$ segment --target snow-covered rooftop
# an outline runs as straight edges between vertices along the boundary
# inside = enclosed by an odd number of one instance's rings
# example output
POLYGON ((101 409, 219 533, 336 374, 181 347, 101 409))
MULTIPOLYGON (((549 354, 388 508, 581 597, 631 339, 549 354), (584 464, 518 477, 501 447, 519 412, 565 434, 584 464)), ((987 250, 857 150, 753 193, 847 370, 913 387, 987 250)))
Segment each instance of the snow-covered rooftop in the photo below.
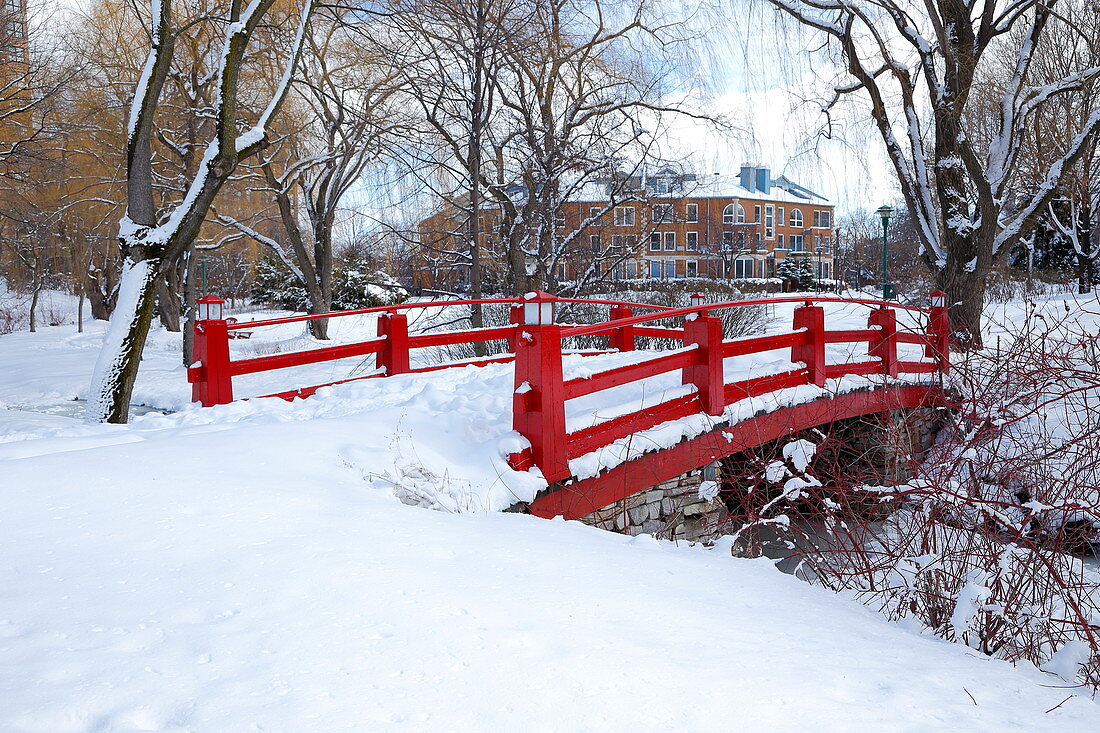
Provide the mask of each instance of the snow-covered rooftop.
MULTIPOLYGON (((784 203, 807 204, 830 206, 829 200, 782 176, 773 181, 766 191, 742 185, 742 179, 740 175, 715 173, 686 176, 676 182, 676 186, 669 193, 649 192, 648 196, 658 198, 665 197, 678 199, 691 198, 737 198, 784 203)), ((608 197, 608 185, 606 181, 591 181, 573 191, 568 199, 576 203, 606 201, 608 197)))

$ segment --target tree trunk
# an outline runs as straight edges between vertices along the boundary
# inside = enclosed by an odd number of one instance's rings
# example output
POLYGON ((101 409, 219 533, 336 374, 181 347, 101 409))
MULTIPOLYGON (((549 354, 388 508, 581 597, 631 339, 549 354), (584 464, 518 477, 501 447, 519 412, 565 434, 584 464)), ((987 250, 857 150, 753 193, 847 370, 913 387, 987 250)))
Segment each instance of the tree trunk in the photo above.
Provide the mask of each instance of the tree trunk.
POLYGON ((194 319, 196 306, 194 260, 193 249, 189 248, 183 255, 182 312, 182 362, 184 366, 190 366, 194 360, 194 319))
MULTIPOLYGON (((311 307, 311 313, 316 314, 330 312, 332 308, 331 303, 331 287, 329 287, 327 297, 323 290, 311 287, 307 289, 310 295, 311 307)), ((330 338, 329 333, 329 319, 316 319, 308 322, 310 334, 315 338, 321 340, 327 340, 330 338)))
POLYGON ((31 333, 35 333, 37 330, 37 307, 40 294, 40 285, 36 282, 33 288, 30 306, 29 321, 29 329, 31 333))
MULTIPOLYGON (((324 313, 332 311, 333 293, 333 272, 334 268, 331 223, 319 218, 313 228, 314 248, 314 257, 316 282, 307 284, 307 291, 310 297, 312 313, 324 313)), ((309 322, 309 329, 312 336, 320 340, 329 340, 329 319, 320 319, 309 322)), ((307 269, 303 267, 303 272, 308 278, 307 269)))
POLYGON ((981 327, 984 304, 986 280, 991 268, 991 257, 978 256, 983 247, 972 242, 967 245, 957 244, 947 248, 947 266, 936 271, 938 287, 947 294, 948 312, 953 346, 965 350, 982 347, 983 339, 981 327))
POLYGON ((173 265, 168 267, 164 274, 157 281, 156 291, 157 311, 162 325, 170 332, 179 332, 181 328, 181 314, 178 276, 177 267, 173 265))
POLYGON ((155 263, 148 260, 137 262, 127 260, 124 264, 119 291, 119 295, 93 375, 92 387, 85 421, 122 424, 128 422, 129 400, 153 316, 157 279, 155 263))

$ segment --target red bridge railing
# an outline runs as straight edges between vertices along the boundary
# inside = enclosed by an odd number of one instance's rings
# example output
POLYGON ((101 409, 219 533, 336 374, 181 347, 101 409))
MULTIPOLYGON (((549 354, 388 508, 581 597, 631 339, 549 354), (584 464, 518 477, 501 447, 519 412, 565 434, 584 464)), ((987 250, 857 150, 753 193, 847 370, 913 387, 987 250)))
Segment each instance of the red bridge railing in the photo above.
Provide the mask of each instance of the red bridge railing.
POLYGON ((530 442, 530 448, 510 456, 509 464, 518 471, 537 466, 549 483, 570 478, 569 461, 634 433, 696 413, 721 415, 727 406, 745 398, 807 384, 824 386, 827 379, 855 375, 948 372, 949 364, 946 295, 933 292, 928 310, 878 300, 831 297, 782 297, 707 304, 701 296, 693 296, 690 307, 673 308, 605 300, 560 299, 542 292, 522 298, 417 303, 235 323, 222 319, 220 299, 209 296, 199 300, 200 319, 195 323, 195 366, 188 368, 188 381, 193 384, 192 400, 208 406, 233 402, 233 377, 373 353, 377 373, 268 395, 285 399, 310 396, 323 386, 369 378, 515 360, 513 427, 530 442), (233 360, 228 345, 233 331, 364 314, 378 314, 377 337, 363 342, 233 360), (570 400, 672 371, 681 371, 682 384, 694 386, 693 392, 571 433, 566 431, 565 404, 570 400), (568 380, 562 376, 563 339, 591 335, 607 336, 610 351, 634 351, 637 338, 670 338, 682 342, 682 347, 647 360, 568 380), (405 310, 477 303, 510 305, 509 326, 411 334, 405 310), (792 332, 724 341, 721 319, 711 314, 722 309, 781 303, 805 303, 794 310, 792 332), (805 364, 803 368, 726 383, 723 365, 724 358, 790 348, 792 362, 805 364), (411 351, 429 347, 483 342, 508 339, 512 353, 429 366, 412 367, 411 351), (826 330, 823 302, 855 303, 871 307, 866 330, 826 330), (555 321, 560 303, 584 303, 611 306, 608 322, 566 326, 555 321), (867 343, 868 360, 827 365, 827 344, 867 343), (898 330, 898 309, 917 312, 927 318, 920 333, 898 330), (925 361, 905 361, 898 358, 898 344, 923 345, 925 361), (655 327, 653 321, 684 317, 683 328, 655 327), (635 316, 636 307, 652 312, 635 316))
MULTIPOLYGON (((690 307, 637 316, 621 306, 607 323, 573 327, 554 324, 552 297, 542 294, 526 307, 520 337, 516 343, 515 392, 513 406, 514 428, 531 442, 531 447, 510 457, 510 465, 519 471, 537 466, 549 483, 570 478, 569 461, 627 436, 695 413, 722 415, 726 406, 745 398, 807 384, 824 386, 827 379, 850 375, 948 372, 949 363, 946 295, 935 292, 929 310, 876 300, 827 297, 788 297, 707 304, 697 295, 690 307), (656 335, 645 323, 677 316, 685 317, 681 349, 641 362, 566 381, 562 375, 562 338, 615 331, 619 350, 632 350, 632 335, 656 335), (695 386, 693 393, 638 410, 572 433, 566 431, 565 408, 566 401, 679 369, 683 384, 695 386), (720 309, 784 302, 805 302, 794 311, 793 332, 724 341, 721 320, 710 313, 720 309), (724 358, 790 348, 792 361, 804 363, 804 368, 727 383, 723 367, 724 358), (867 330, 826 330, 823 302, 857 303, 871 306, 867 330), (827 344, 863 342, 867 343, 869 360, 838 364, 826 364, 827 344), (897 322, 898 308, 927 315, 922 333, 900 331, 897 322), (922 345, 927 361, 906 361, 898 359, 898 344, 922 345)), ((659 329, 662 336, 668 336, 669 329, 659 329)))
MULTIPOLYGON (((415 349, 503 340, 508 340, 513 351, 517 329, 523 318, 522 305, 531 302, 526 298, 513 298, 420 302, 317 314, 305 314, 257 321, 241 322, 223 318, 223 299, 206 295, 198 301, 199 316, 194 325, 194 365, 187 369, 188 382, 192 384, 192 401, 211 406, 234 402, 233 377, 353 357, 375 355, 376 373, 262 396, 288 399, 309 397, 322 387, 370 378, 432 371, 453 367, 509 362, 515 358, 512 353, 436 365, 413 367, 411 355, 415 349), (326 319, 378 314, 376 338, 360 342, 240 359, 232 359, 229 343, 237 334, 261 328, 326 319), (475 304, 501 304, 510 306, 510 324, 506 326, 416 334, 410 332, 406 311, 449 306, 466 306, 475 304)), ((661 306, 606 300, 576 299, 555 299, 559 303, 581 303, 610 306, 613 319, 618 309, 637 307, 655 311, 672 310, 661 306)), ((615 327, 607 326, 599 332, 609 335, 613 350, 624 338, 615 327)), ((648 329, 664 335, 666 329, 648 329)))

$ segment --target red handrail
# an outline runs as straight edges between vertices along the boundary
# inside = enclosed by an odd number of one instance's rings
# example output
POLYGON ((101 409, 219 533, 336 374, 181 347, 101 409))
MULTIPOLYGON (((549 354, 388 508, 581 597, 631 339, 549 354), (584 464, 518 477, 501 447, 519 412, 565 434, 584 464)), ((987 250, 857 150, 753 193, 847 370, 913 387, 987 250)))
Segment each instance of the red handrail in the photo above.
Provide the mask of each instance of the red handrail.
POLYGON ((573 337, 593 334, 597 328, 615 328, 668 318, 724 308, 782 303, 796 303, 839 302, 906 310, 928 314, 932 310, 875 299, 848 299, 835 296, 788 297, 752 299, 740 301, 730 301, 715 303, 707 303, 678 308, 671 308, 657 314, 644 315, 610 321, 600 324, 573 327, 564 331, 562 337, 573 337))
MULTIPOLYGON (((493 304, 508 304, 519 305, 530 301, 523 298, 490 298, 447 301, 421 301, 340 311, 335 311, 317 314, 302 314, 278 318, 254 321, 229 323, 228 329, 232 330, 279 325, 316 320, 377 313, 392 313, 396 311, 458 305, 493 304)), ((620 301, 593 299, 555 298, 555 302, 572 303, 582 303, 613 306, 637 307, 655 310, 673 310, 669 307, 651 304, 620 301)))

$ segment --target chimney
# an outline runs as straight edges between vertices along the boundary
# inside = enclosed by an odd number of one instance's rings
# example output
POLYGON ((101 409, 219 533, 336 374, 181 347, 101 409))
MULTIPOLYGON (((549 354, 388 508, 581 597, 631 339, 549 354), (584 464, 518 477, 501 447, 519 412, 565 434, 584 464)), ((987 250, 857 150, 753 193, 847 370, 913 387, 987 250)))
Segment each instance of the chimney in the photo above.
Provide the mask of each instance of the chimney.
POLYGON ((748 164, 743 164, 740 169, 739 177, 741 186, 749 191, 754 191, 756 184, 756 169, 752 166, 748 164))
POLYGON ((772 186, 770 175, 770 169, 766 167, 760 167, 756 169, 756 190, 757 190, 765 194, 770 194, 770 190, 772 186))

